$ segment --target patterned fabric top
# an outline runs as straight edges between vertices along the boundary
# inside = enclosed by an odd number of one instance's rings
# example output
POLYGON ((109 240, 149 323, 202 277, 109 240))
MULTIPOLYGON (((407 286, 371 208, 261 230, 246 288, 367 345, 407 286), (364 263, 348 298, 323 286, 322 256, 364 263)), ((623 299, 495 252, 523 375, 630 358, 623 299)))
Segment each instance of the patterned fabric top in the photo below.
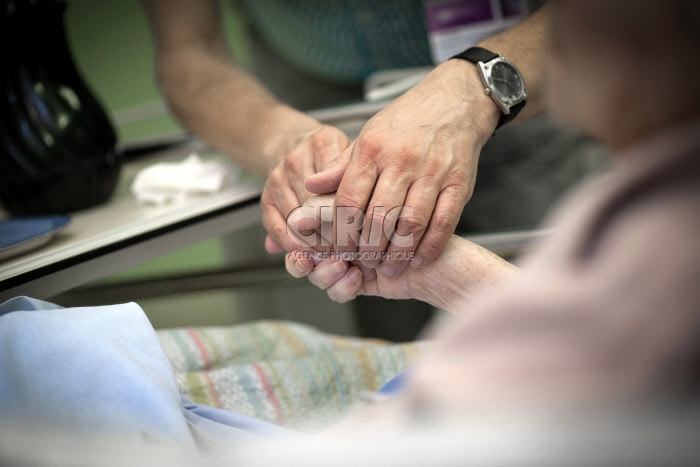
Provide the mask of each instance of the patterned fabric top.
POLYGON ((340 82, 353 83, 360 82, 375 70, 430 65, 431 57, 424 18, 422 0, 244 0, 245 6, 251 22, 260 35, 275 51, 301 69, 319 77, 340 82))
POLYGON ((313 328, 296 323, 276 321, 261 321, 253 323, 226 327, 183 328, 157 331, 158 338, 172 366, 180 392, 194 402, 230 410, 290 428, 306 431, 315 431, 336 421, 356 402, 362 393, 377 391, 383 384, 417 361, 427 348, 426 342, 392 345, 379 340, 348 338, 325 334, 313 328))

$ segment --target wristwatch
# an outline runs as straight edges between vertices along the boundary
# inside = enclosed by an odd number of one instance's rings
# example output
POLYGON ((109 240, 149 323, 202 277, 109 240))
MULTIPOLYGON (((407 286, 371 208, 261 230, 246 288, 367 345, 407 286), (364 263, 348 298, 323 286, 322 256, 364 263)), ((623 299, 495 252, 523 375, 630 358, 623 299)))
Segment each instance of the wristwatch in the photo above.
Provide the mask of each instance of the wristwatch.
POLYGON ((527 94, 525 84, 521 74, 512 62, 506 58, 483 48, 477 47, 472 47, 450 58, 463 59, 476 64, 486 92, 499 107, 502 111, 502 115, 498 124, 497 129, 515 118, 525 105, 527 101, 527 94))

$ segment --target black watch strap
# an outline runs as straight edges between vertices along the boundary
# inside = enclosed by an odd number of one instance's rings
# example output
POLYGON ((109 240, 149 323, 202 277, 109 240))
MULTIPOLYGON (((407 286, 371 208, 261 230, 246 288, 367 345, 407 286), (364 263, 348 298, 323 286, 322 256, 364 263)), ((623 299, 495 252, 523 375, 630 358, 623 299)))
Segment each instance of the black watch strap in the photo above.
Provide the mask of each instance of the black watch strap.
MULTIPOLYGON (((451 59, 457 58, 469 61, 475 64, 479 62, 487 63, 488 62, 499 57, 499 55, 486 49, 479 47, 471 47, 462 52, 451 57, 451 59)), ((496 128, 497 129, 511 121, 516 117, 525 105, 525 100, 511 107, 509 114, 502 113, 498 124, 496 128)))
POLYGON ((525 105, 527 101, 523 101, 519 103, 510 107, 510 114, 502 114, 498 124, 496 128, 497 129, 515 119, 525 105))
POLYGON ((472 47, 460 53, 455 55, 450 58, 458 58, 466 60, 476 64, 479 62, 485 63, 499 57, 499 55, 488 50, 480 47, 472 47))

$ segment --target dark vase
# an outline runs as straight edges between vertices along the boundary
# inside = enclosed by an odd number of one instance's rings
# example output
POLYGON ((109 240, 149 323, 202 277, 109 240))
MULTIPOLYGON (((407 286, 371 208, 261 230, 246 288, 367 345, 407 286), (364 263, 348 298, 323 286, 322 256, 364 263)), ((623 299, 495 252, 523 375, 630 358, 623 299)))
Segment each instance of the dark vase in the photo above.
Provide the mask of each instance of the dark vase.
POLYGON ((9 213, 18 215, 66 213, 96 205, 108 199, 115 188, 122 160, 117 152, 115 132, 103 109, 77 72, 68 47, 63 22, 65 3, 51 0, 0 0, 0 117, 0 202, 9 213))

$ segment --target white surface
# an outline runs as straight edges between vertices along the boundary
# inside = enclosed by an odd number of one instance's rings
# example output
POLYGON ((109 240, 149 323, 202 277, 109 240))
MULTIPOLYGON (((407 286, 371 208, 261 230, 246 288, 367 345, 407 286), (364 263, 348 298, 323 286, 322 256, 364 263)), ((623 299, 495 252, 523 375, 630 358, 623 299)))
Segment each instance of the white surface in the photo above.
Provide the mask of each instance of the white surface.
POLYGON ((225 188, 234 185, 237 179, 238 172, 237 168, 216 160, 203 161, 197 153, 192 153, 182 160, 173 162, 158 162, 143 169, 137 173, 131 187, 131 192, 141 203, 160 205, 194 196, 207 195, 220 192, 225 188))
MULTIPOLYGON (((239 183, 218 193, 186 198, 163 206, 141 205, 128 190, 137 171, 155 162, 180 160, 191 151, 191 146, 172 150, 125 164, 122 170, 120 181, 113 197, 107 204, 72 214, 73 221, 69 227, 40 249, 0 262, 0 298, 6 297, 10 291, 15 295, 25 292, 21 287, 13 286, 13 290, 7 290, 6 280, 106 247, 185 221, 257 198, 262 190, 262 183, 254 177, 242 172, 239 183)), ((89 260, 93 267, 92 273, 87 272, 87 277, 71 279, 69 274, 64 278, 61 286, 45 283, 35 296, 48 296, 78 285, 88 280, 106 275, 107 271, 113 272, 115 266, 101 263, 89 260)), ((192 240, 205 239, 248 225, 259 218, 258 206, 245 210, 252 219, 238 221, 239 225, 216 222, 216 216, 205 221, 213 226, 206 231, 197 231, 192 240)), ((152 258, 156 254, 163 254, 185 245, 180 242, 161 240, 159 246, 120 263, 127 265, 137 264, 152 258)), ((228 165, 235 165, 224 156, 212 151, 205 151, 201 153, 203 160, 217 160, 228 165)), ((194 233, 198 229, 184 228, 184 232, 194 233)), ((157 240, 177 232, 169 232, 153 240, 157 240)), ((113 252, 109 254, 111 262, 115 260, 113 252)), ((135 254, 131 251, 124 254, 135 254)))

